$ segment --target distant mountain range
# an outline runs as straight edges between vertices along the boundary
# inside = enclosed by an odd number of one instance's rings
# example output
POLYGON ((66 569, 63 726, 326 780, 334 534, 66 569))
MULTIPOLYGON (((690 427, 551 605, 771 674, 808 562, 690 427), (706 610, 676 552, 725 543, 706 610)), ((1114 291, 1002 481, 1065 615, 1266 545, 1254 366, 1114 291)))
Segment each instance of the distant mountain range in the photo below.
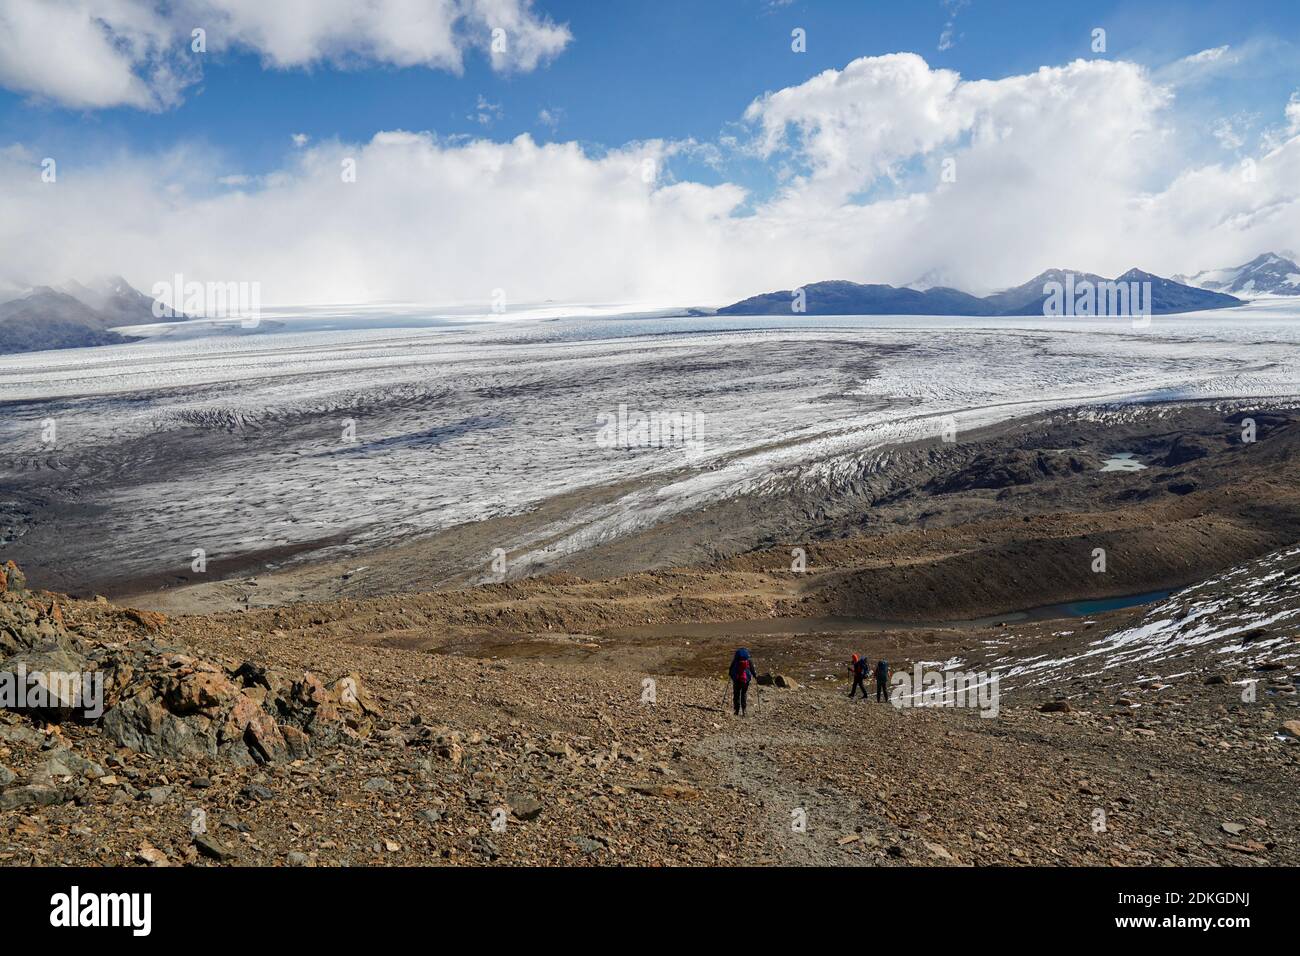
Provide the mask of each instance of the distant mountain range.
MULTIPOLYGON (((947 286, 919 288, 837 281, 816 282, 801 288, 758 295, 716 310, 719 315, 791 315, 798 290, 802 292, 802 312, 811 315, 923 315, 944 316, 1127 315, 1144 311, 1148 303, 1127 296, 1115 299, 1117 285, 1128 291, 1150 288, 1150 314, 1170 314, 1243 306, 1243 299, 1268 295, 1300 296, 1300 269, 1292 254, 1265 253, 1240 266, 1167 279, 1134 268, 1113 280, 1089 273, 1048 270, 1019 286, 981 297, 947 286), (1085 291, 1098 293, 1091 312, 1076 307, 1085 291)), ((117 275, 85 283, 70 281, 56 287, 0 288, 0 354, 123 343, 137 340, 114 331, 118 327, 155 323, 154 301, 117 275)), ((693 309, 688 314, 709 314, 709 310, 693 309)), ((185 321, 189 316, 177 315, 173 321, 185 321)))
POLYGON ((1294 254, 1265 253, 1238 267, 1200 272, 1191 277, 1175 276, 1175 281, 1205 289, 1247 297, 1269 295, 1295 296, 1300 295, 1300 267, 1294 260, 1294 254))
POLYGON ((0 301, 0 353, 9 353, 124 343, 136 340, 110 330, 116 327, 158 322, 153 313, 154 300, 135 289, 121 277, 116 276, 96 280, 87 284, 70 280, 59 287, 37 286, 23 292, 11 291, 9 301, 0 301))
MULTIPOLYGON (((1148 304, 1150 314, 1169 314, 1234 307, 1245 303, 1232 295, 1193 286, 1134 269, 1112 280, 1090 273, 1052 269, 1020 285, 982 298, 947 286, 925 289, 836 281, 817 282, 803 287, 803 313, 813 315, 924 315, 947 316, 1141 315, 1148 304), (1150 302, 1144 301, 1149 287, 1150 302), (1142 299, 1129 297, 1131 291, 1142 299)), ((798 290, 786 290, 755 296, 716 310, 719 315, 792 315, 798 290)))

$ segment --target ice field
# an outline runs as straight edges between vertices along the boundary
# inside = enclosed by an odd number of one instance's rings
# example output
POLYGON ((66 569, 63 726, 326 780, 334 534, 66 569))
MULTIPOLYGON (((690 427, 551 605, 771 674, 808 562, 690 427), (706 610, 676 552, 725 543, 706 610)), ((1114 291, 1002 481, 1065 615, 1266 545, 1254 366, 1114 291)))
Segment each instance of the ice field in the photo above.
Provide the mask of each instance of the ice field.
POLYGON ((1230 311, 1154 319, 1143 329, 1126 319, 979 319, 914 317, 594 318, 448 323, 429 328, 385 328, 370 321, 296 331, 291 320, 261 334, 156 337, 130 345, 0 357, 0 481, 6 490, 0 540, 12 541, 29 531, 30 500, 43 493, 78 503, 66 520, 93 560, 111 560, 134 573, 188 565, 192 548, 227 556, 279 548, 319 554, 377 546, 471 521, 518 512, 556 495, 620 483, 620 491, 576 509, 544 534, 501 544, 520 554, 547 538, 549 555, 569 551, 723 497, 780 480, 835 481, 889 444, 1061 407, 1228 397, 1285 400, 1300 393, 1300 303, 1275 298, 1230 311), (600 415, 616 415, 622 404, 626 416, 690 414, 702 417, 703 431, 681 446, 601 441, 600 415))

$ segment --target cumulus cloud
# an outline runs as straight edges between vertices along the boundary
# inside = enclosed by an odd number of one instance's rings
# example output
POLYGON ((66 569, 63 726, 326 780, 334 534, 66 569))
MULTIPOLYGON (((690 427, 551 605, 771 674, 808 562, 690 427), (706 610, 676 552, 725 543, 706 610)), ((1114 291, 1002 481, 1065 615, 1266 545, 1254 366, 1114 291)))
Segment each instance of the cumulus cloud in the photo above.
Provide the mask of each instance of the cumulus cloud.
POLYGON ((132 107, 157 110, 175 105, 200 74, 203 53, 195 53, 193 31, 201 28, 204 51, 252 50, 271 68, 289 69, 325 63, 342 67, 371 63, 462 71, 466 49, 480 49, 498 72, 531 71, 559 54, 571 40, 570 31, 534 9, 533 0, 181 0, 161 6, 147 0, 0 0, 0 85, 72 108, 132 107))
POLYGON ((29 153, 0 154, 0 204, 13 213, 0 221, 1 270, 31 282, 52 281, 55 274, 82 275, 89 263, 122 265, 128 278, 144 289, 178 271, 202 280, 260 281, 265 301, 349 301, 395 299, 438 302, 487 301, 498 287, 514 302, 588 295, 603 299, 643 299, 672 294, 676 287, 702 289, 721 247, 700 260, 698 237, 722 223, 744 195, 737 187, 663 183, 656 177, 676 148, 660 142, 639 143, 595 158, 573 143, 540 145, 525 135, 508 142, 442 140, 431 134, 390 130, 363 144, 324 142, 296 151, 287 167, 244 188, 200 150, 180 149, 146 163, 129 158, 45 184, 29 153), (204 189, 220 178, 235 188, 204 189), (354 183, 344 176, 345 164, 356 171, 354 183))
MULTIPOLYGON (((1252 154, 1190 168, 1175 143, 1170 92, 1139 65, 1106 60, 1081 61, 996 80, 966 81, 909 53, 861 59, 753 101, 733 149, 795 172, 772 196, 755 197, 733 182, 685 182, 672 175, 674 161, 707 159, 725 173, 727 148, 709 144, 650 141, 603 152, 572 142, 540 144, 527 135, 503 142, 388 130, 363 143, 317 141, 287 152, 284 168, 250 181, 206 151, 181 149, 159 156, 126 156, 43 184, 33 149, 0 150, 0 280, 58 282, 90 272, 119 272, 144 289, 178 271, 201 281, 261 281, 264 301, 309 303, 378 300, 485 303, 501 288, 513 304, 546 300, 711 304, 827 278, 904 283, 929 274, 976 291, 1011 285, 1053 266, 1115 274, 1134 265, 1171 275, 1243 261, 1265 249, 1291 247, 1300 228, 1300 129, 1252 154), (340 175, 349 159, 355 163, 355 183, 340 175)), ((1295 109, 1278 102, 1265 119, 1295 124, 1295 109)))
POLYGON ((112 0, 93 3, 89 0, 0 0, 0 85, 77 108, 98 108, 122 105, 148 109, 173 103, 182 82, 163 54, 172 37, 172 27, 148 5, 134 0, 112 0))

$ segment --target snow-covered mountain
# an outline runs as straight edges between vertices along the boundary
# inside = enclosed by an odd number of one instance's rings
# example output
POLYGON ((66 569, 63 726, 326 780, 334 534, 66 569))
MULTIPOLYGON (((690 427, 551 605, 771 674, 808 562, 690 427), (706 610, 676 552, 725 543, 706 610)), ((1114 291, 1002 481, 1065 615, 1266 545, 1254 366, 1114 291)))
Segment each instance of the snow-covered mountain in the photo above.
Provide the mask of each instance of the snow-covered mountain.
POLYGON ((0 353, 31 351, 123 343, 134 340, 112 331, 115 327, 158 322, 153 313, 154 300, 135 289, 119 276, 95 279, 85 284, 71 279, 58 287, 39 286, 24 290, 0 288, 0 353))
POLYGON ((117 323, 106 314, 92 308, 72 295, 47 287, 37 287, 0 305, 0 353, 35 351, 122 343, 130 340, 112 331, 111 326, 117 323))
POLYGON ((1237 267, 1204 271, 1190 277, 1174 276, 1175 281, 1209 290, 1250 297, 1272 295, 1300 295, 1300 266, 1295 262, 1293 252, 1285 255, 1270 252, 1262 254, 1249 262, 1237 267))
POLYGON ((116 320, 117 324, 138 324, 157 321, 153 314, 154 299, 136 289, 120 276, 110 276, 96 279, 84 284, 73 279, 58 287, 58 291, 68 294, 97 312, 103 313, 116 320))
MULTIPOLYGON (((1111 280, 1095 274, 1054 269, 1044 272, 1024 284, 980 298, 954 288, 929 287, 922 290, 879 284, 860 284, 843 280, 818 282, 802 287, 806 312, 811 315, 1045 316, 1049 282, 1067 288, 1083 287, 1086 282, 1096 287, 1111 280)), ((1169 280, 1134 268, 1115 279, 1117 283, 1150 283, 1150 313, 1159 315, 1228 308, 1243 305, 1241 300, 1228 294, 1169 280)), ((719 315, 790 314, 795 292, 787 290, 755 296, 716 310, 719 315)))

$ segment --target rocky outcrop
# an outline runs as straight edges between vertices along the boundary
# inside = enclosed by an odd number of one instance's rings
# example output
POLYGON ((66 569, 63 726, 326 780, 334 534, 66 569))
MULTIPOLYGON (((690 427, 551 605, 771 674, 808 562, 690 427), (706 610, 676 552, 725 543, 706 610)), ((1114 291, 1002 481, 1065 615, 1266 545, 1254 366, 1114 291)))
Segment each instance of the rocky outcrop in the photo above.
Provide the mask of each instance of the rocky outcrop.
POLYGON ((161 653, 145 662, 144 671, 136 671, 103 720, 103 730, 121 745, 160 757, 208 756, 239 764, 265 763, 307 757, 313 745, 332 747, 369 735, 379 710, 360 690, 360 681, 354 674, 327 685, 309 671, 296 678, 248 661, 232 669, 177 653, 161 653))
POLYGON ((933 481, 926 488, 937 495, 977 489, 996 489, 1031 484, 1042 479, 1083 472, 1089 467, 1075 455, 1056 455, 1041 451, 1029 451, 1014 449, 1002 454, 981 454, 956 474, 933 481))
MULTIPOLYGON (((0 669, 9 674, 24 673, 28 685, 45 687, 38 716, 47 721, 72 720, 95 723, 114 742, 135 751, 173 759, 204 757, 243 766, 307 757, 315 747, 333 747, 369 736, 380 710, 354 673, 328 683, 309 671, 295 676, 248 660, 235 666, 198 658, 160 642, 168 619, 154 612, 123 609, 119 616, 137 633, 134 639, 118 642, 95 641, 67 629, 57 597, 43 598, 28 591, 21 572, 11 563, 0 570, 0 669), (54 675, 80 675, 76 682, 52 680, 54 675)), ((33 710, 14 701, 0 701, 0 707, 33 710)))
POLYGON ((1174 439, 1168 451, 1159 463, 1167 467, 1174 467, 1206 457, 1214 450, 1210 442, 1198 436, 1190 435, 1180 435, 1174 439))

